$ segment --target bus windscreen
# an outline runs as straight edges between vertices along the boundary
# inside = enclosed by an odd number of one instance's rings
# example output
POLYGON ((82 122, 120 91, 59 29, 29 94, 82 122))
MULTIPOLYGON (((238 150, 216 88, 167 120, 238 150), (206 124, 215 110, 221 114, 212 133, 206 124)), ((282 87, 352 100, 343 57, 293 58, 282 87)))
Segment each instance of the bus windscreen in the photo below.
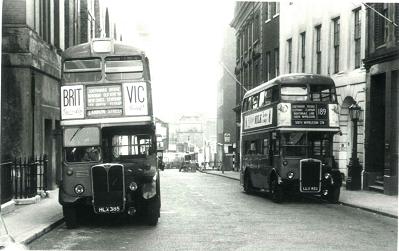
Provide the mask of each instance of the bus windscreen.
POLYGON ((100 143, 99 128, 95 127, 81 127, 77 128, 66 128, 64 131, 64 147, 85 146, 90 146, 99 145, 100 143))

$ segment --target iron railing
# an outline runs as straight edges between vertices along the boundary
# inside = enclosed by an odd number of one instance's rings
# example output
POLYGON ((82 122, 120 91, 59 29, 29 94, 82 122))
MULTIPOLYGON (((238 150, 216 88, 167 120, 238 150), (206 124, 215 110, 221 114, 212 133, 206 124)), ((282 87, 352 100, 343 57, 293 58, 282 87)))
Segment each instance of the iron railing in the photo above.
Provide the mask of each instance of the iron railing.
POLYGON ((0 164, 1 170, 1 203, 4 203, 14 198, 17 199, 34 197, 40 190, 47 190, 47 165, 48 161, 46 155, 25 158, 16 158, 12 161, 5 162, 0 164))

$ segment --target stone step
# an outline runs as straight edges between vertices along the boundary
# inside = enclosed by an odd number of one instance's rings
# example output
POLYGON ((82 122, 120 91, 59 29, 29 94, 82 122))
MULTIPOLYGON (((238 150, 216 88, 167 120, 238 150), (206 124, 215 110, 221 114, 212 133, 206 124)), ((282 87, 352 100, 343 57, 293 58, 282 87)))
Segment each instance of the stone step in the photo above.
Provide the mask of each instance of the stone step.
POLYGON ((378 192, 383 193, 384 193, 384 187, 379 185, 372 185, 368 187, 369 189, 369 190, 378 192))
POLYGON ((375 185, 383 186, 384 185, 384 181, 382 180, 375 180, 375 185))

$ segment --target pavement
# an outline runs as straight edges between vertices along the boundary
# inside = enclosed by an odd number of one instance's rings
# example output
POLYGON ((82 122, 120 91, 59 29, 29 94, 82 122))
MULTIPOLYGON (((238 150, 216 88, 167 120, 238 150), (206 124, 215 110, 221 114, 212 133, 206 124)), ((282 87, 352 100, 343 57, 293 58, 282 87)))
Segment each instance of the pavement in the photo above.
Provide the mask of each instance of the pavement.
POLYGON ((26 245, 48 232, 63 222, 63 217, 62 208, 58 201, 58 189, 47 191, 47 195, 43 198, 40 196, 29 199, 17 200, 2 205, 2 209, 1 210, 3 219, 9 235, 18 243, 26 245))
MULTIPOLYGON (((57 226, 63 223, 63 219, 62 208, 58 202, 58 189, 47 192, 47 196, 41 196, 30 199, 17 201, 12 201, 6 205, 2 205, 1 213, 9 234, 18 243, 26 245, 48 232, 57 226)), ((341 190, 340 203, 344 205, 364 210, 394 218, 398 218, 398 196, 391 196, 369 191, 348 191, 343 187, 341 190)), ((229 171, 225 171, 205 170, 204 173, 211 175, 216 175, 239 181, 239 172, 229 171)))
MULTIPOLYGON (((339 203, 348 206, 364 210, 383 215, 394 218, 398 218, 398 196, 391 196, 376 192, 364 190, 354 191, 347 190, 343 185, 341 188, 339 203)), ((231 179, 240 181, 239 172, 235 171, 224 171, 224 172, 217 170, 204 170, 203 172, 208 174, 220 176, 231 179)))

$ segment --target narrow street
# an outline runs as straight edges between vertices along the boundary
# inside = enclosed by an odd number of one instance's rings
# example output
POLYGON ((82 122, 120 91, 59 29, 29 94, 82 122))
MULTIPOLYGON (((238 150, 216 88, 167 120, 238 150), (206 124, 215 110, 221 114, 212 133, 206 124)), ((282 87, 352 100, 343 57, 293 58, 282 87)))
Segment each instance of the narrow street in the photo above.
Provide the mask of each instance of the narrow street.
POLYGON ((263 195, 248 195, 242 192, 238 181, 201 173, 180 173, 175 169, 161 172, 162 209, 160 221, 156 227, 150 227, 140 222, 128 223, 126 219, 120 218, 112 221, 95 218, 94 222, 85 223, 75 230, 66 229, 64 224, 30 244, 30 248, 44 250, 48 249, 111 250, 230 250, 234 249, 251 250, 373 250, 396 250, 397 230, 397 220, 341 205, 334 205, 308 199, 294 198, 282 204, 275 204, 263 195))

